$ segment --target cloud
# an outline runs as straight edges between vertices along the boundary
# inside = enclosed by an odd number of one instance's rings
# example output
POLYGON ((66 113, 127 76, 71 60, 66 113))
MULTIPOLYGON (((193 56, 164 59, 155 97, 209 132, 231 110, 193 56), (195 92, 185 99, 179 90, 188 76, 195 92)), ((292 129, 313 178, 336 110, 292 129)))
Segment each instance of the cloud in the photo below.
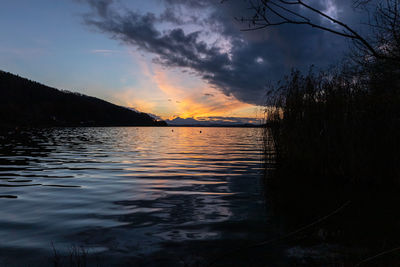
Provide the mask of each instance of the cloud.
POLYGON ((219 125, 228 126, 248 124, 252 124, 259 125, 261 124, 261 120, 255 118, 249 117, 231 117, 215 116, 212 116, 208 117, 200 117, 196 119, 192 118, 188 118, 184 119, 179 117, 175 117, 175 118, 170 120, 166 120, 166 122, 170 125, 176 125, 180 126, 191 125, 208 126, 219 125))
POLYGON ((106 55, 117 54, 122 53, 122 51, 117 50, 101 49, 94 49, 89 51, 94 54, 102 54, 106 55))
MULTIPOLYGON (((160 67, 155 67, 152 78, 155 83, 157 88, 170 100, 168 106, 173 109, 175 115, 183 118, 194 117, 194 118, 214 115, 223 116, 235 112, 237 116, 246 116, 253 113, 252 105, 241 102, 233 97, 229 97, 223 94, 215 88, 211 88, 207 85, 202 84, 200 78, 191 78, 187 73, 186 77, 182 77, 182 75, 177 75, 177 72, 172 70, 164 70, 160 67), (212 93, 213 97, 205 96, 212 93)), ((163 115, 164 118, 170 118, 170 115, 165 116, 163 115)))
MULTIPOLYGON (((168 67, 180 68, 184 71, 189 70, 211 86, 217 89, 227 96, 232 96, 243 102, 258 105, 263 104, 266 87, 269 81, 275 81, 290 71, 293 66, 304 70, 312 64, 323 66, 336 61, 347 47, 346 42, 342 39, 329 33, 319 31, 305 26, 289 25, 278 28, 272 28, 267 31, 260 31, 243 33, 239 29, 247 27, 234 21, 233 17, 243 15, 246 11, 246 1, 228 1, 222 5, 212 0, 161 0, 165 7, 164 11, 158 14, 127 10, 121 11, 113 1, 99 0, 87 0, 93 11, 85 16, 85 23, 108 35, 112 38, 128 45, 136 47, 140 50, 154 55, 153 62, 168 67), (200 27, 187 27, 184 22, 195 24, 200 27), (203 14, 198 16, 189 15, 181 16, 191 10, 190 14, 203 14), (164 23, 169 23, 166 30, 164 23)), ((316 1, 312 3, 336 15, 340 13, 335 4, 339 1, 343 5, 343 0, 316 1)), ((311 17, 319 21, 320 17, 311 17)), ((344 12, 347 17, 350 12, 344 12)))
POLYGON ((204 121, 216 123, 225 124, 244 124, 248 123, 255 124, 260 124, 261 122, 261 120, 257 118, 251 117, 233 117, 215 116, 211 116, 209 117, 199 117, 198 120, 200 121, 204 121))

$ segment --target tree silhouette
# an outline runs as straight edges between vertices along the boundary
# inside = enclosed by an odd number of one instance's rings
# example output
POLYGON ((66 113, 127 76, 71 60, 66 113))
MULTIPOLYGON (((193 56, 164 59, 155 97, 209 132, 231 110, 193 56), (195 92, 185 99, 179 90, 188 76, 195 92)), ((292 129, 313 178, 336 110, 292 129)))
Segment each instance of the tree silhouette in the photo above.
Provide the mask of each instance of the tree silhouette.
POLYGON ((61 91, 21 77, 6 72, 0 71, 0 127, 21 126, 165 126, 165 122, 155 120, 146 113, 136 112, 128 108, 116 105, 97 98, 67 91, 61 91))

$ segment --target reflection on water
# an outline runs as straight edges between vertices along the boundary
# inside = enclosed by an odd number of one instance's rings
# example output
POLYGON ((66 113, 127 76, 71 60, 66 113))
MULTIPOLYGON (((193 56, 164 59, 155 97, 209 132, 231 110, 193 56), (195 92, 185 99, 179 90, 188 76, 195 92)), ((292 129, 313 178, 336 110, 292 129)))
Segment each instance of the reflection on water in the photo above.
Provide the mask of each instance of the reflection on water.
POLYGON ((0 241, 0 259, 17 255, 19 251, 35 251, 34 255, 49 252, 52 243, 60 250, 66 250, 73 244, 89 247, 93 251, 102 251, 108 255, 136 255, 153 252, 162 249, 161 244, 169 241, 216 240, 230 236, 249 235, 250 230, 246 227, 234 230, 219 226, 225 223, 250 223, 254 220, 261 225, 264 221, 262 197, 260 191, 261 134, 259 129, 243 128, 173 128, 140 128, 78 128, 33 130, 26 132, 4 134, 0 138, 0 241))

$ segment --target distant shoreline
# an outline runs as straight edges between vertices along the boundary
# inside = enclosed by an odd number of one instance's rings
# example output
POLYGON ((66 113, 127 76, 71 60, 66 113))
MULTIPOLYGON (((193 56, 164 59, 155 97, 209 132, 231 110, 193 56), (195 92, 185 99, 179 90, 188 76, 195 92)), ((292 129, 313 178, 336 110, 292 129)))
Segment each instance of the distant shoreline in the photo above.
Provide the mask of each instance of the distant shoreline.
POLYGON ((266 125, 168 125, 164 127, 193 127, 200 128, 198 127, 211 128, 262 128, 266 125))

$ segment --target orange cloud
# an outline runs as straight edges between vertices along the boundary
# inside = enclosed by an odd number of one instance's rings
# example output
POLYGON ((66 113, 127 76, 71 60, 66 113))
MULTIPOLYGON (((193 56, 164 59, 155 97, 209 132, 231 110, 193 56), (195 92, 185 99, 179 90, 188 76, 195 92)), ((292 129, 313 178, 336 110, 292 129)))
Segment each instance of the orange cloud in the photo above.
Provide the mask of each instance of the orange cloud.
POLYGON ((241 102, 232 96, 227 96, 204 82, 201 78, 189 73, 180 71, 176 69, 165 69, 157 65, 149 65, 150 63, 136 57, 134 61, 138 62, 142 73, 148 81, 148 83, 130 88, 126 88, 121 92, 113 94, 120 104, 132 107, 144 112, 156 114, 164 119, 171 119, 178 116, 182 118, 202 118, 216 116, 243 117, 256 117, 258 108, 253 105, 241 102))
POLYGON ((236 112, 238 116, 249 117, 254 117, 254 112, 255 106, 250 104, 244 103, 231 96, 226 96, 216 89, 211 87, 200 79, 188 74, 184 74, 190 79, 189 83, 182 78, 182 74, 179 76, 168 71, 159 68, 155 70, 154 80, 160 90, 164 92, 172 101, 170 101, 175 108, 175 113, 167 118, 172 118, 178 116, 184 118, 193 118, 215 116, 231 116, 236 112))

